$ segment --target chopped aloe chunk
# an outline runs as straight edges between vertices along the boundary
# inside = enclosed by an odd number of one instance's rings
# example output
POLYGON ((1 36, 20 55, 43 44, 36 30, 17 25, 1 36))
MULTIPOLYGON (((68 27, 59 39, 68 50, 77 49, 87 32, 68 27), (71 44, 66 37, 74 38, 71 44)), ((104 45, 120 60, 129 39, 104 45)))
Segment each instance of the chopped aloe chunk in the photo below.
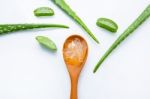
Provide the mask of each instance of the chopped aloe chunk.
POLYGON ((111 32, 115 32, 113 33, 117 32, 118 28, 118 26, 113 20, 105 18, 100 18, 98 19, 96 25, 97 23, 97 26, 101 27, 111 32))
POLYGON ((56 45, 55 44, 52 40, 47 37, 41 36, 37 36, 36 39, 40 44, 52 51, 56 51, 57 49, 56 45))
POLYGON ((42 16, 53 16, 54 14, 54 13, 53 9, 52 9, 48 7, 41 7, 34 10, 34 15, 39 17, 42 16))

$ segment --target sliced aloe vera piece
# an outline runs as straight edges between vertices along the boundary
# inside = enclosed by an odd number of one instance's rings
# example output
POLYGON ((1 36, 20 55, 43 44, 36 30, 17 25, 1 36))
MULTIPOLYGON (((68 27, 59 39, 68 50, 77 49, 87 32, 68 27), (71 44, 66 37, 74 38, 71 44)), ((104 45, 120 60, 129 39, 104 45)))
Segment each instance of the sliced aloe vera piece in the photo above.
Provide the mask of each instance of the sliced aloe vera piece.
POLYGON ((42 16, 53 16, 54 14, 54 13, 53 9, 52 9, 48 7, 41 7, 34 10, 34 15, 39 17, 42 16))
POLYGON ((103 28, 109 31, 114 33, 117 32, 118 28, 118 26, 113 20, 106 18, 99 18, 96 23, 97 25, 98 26, 103 28))
POLYGON ((50 38, 43 36, 37 36, 36 39, 40 44, 52 51, 56 51, 57 49, 56 45, 55 44, 50 38))

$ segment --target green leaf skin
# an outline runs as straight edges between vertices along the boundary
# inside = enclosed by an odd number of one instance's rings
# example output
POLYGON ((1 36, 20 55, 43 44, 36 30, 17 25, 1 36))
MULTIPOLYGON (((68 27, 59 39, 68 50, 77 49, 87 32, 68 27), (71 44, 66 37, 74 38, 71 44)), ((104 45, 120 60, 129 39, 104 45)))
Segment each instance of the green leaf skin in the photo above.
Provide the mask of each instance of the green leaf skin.
POLYGON ((121 44, 122 41, 124 40, 132 33, 145 21, 147 20, 145 19, 148 19, 150 15, 150 5, 148 5, 148 6, 136 20, 122 33, 118 38, 111 46, 106 52, 103 56, 99 61, 95 67, 93 72, 95 73, 98 69, 100 66, 111 53, 115 48, 117 48, 118 45, 121 44))
POLYGON ((36 39, 39 43, 47 48, 52 51, 56 51, 57 49, 56 45, 55 44, 52 40, 47 37, 41 36, 37 36, 36 39))
POLYGON ((118 26, 115 22, 110 19, 104 18, 99 18, 96 23, 97 25, 98 26, 103 28, 109 31, 114 33, 117 32, 118 28, 118 26))
POLYGON ((38 17, 45 16, 53 16, 54 14, 54 13, 53 9, 52 9, 48 7, 41 7, 34 10, 34 15, 38 17))
POLYGON ((12 32, 20 31, 29 30, 29 29, 32 30, 30 29, 43 28, 69 28, 69 27, 65 25, 55 24, 0 24, 0 35, 3 34, 9 33, 12 32))
POLYGON ((98 40, 89 29, 85 24, 76 14, 69 6, 70 5, 66 5, 68 4, 63 0, 50 0, 53 2, 59 7, 73 19, 80 25, 81 25, 84 30, 98 43, 100 42, 98 40))

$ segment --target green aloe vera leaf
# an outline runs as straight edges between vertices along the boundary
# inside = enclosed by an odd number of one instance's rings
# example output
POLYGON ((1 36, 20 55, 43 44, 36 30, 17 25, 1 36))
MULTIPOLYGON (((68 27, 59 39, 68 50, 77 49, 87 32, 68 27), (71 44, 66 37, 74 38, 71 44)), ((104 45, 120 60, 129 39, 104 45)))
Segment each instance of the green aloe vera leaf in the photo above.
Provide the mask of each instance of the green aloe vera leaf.
POLYGON ((78 15, 77 17, 77 15, 69 6, 64 0, 50 0, 53 2, 59 7, 67 14, 79 24, 91 37, 98 43, 99 43, 98 39, 97 39, 86 25, 80 18, 78 15))
POLYGON ((55 24, 0 24, 0 34, 4 34, 14 32, 19 31, 30 30, 28 29, 32 30, 30 29, 43 28, 69 28, 69 27, 65 25, 55 24))

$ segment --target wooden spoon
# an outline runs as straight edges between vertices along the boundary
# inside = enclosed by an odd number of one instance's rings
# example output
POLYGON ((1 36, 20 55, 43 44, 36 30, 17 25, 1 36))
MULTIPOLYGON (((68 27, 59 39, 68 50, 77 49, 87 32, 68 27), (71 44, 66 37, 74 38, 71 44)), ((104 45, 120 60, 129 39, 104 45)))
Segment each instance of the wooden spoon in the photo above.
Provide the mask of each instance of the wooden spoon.
POLYGON ((63 48, 63 54, 64 60, 66 64, 70 77, 71 81, 71 92, 70 99, 78 99, 77 93, 78 79, 81 71, 87 58, 88 52, 88 46, 86 41, 85 40, 85 39, 78 35, 73 35, 69 37, 68 37, 65 42, 63 48))

